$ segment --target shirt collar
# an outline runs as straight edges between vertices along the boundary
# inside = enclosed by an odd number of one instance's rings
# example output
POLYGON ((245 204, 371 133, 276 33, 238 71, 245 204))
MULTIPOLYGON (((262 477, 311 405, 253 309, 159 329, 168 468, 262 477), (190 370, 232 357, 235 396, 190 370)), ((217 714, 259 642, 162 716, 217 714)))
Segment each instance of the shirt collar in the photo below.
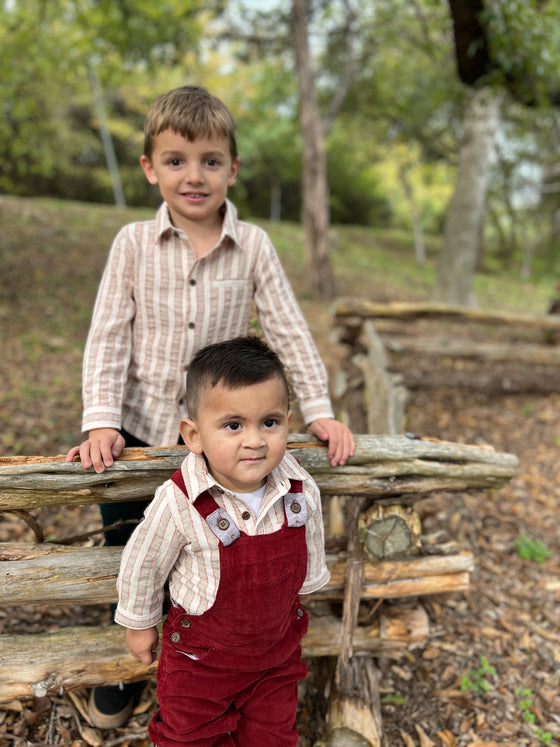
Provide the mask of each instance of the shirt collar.
MULTIPOLYGON (((236 246, 241 247, 239 237, 237 209, 231 201, 226 198, 223 208, 223 214, 224 212, 222 231, 219 243, 221 244, 227 236, 236 246)), ((168 238, 176 229, 171 220, 167 204, 164 201, 157 211, 155 220, 156 230, 156 234, 159 240, 168 238)))
MULTIPOLYGON (((206 461, 203 455, 195 454, 190 451, 182 463, 181 468, 188 496, 189 502, 193 503, 204 491, 214 488, 223 493, 223 490, 208 471, 206 461)), ((285 495, 290 489, 290 480, 299 480, 304 481, 308 480, 309 476, 294 457, 287 451, 279 465, 267 476, 267 495, 272 491, 285 495)))

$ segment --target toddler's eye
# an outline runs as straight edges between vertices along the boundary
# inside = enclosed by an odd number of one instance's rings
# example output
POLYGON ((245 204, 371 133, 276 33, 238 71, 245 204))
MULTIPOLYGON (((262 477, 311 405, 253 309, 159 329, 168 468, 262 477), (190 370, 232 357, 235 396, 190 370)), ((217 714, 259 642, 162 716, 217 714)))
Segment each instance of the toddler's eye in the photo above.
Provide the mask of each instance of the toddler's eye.
POLYGON ((277 425, 277 421, 274 419, 273 418, 265 420, 263 424, 265 428, 271 428, 277 425))
POLYGON ((241 427, 240 423, 234 422, 230 422, 232 423, 227 423, 225 426, 226 430, 234 431, 234 432, 240 429, 241 427))

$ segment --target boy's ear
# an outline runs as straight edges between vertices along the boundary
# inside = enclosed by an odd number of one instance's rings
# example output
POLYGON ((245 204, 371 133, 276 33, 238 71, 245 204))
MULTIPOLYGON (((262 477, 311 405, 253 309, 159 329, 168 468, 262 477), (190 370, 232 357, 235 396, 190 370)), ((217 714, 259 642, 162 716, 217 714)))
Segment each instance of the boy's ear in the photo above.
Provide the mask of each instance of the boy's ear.
POLYGON ((180 423, 179 429, 184 442, 191 452, 198 454, 202 454, 203 450, 200 438, 198 428, 194 420, 184 419, 180 423))
POLYGON ((158 179, 153 168, 152 161, 145 155, 140 156, 140 163, 144 172, 146 177, 150 184, 154 185, 158 183, 158 179))
POLYGON ((237 157, 233 163, 228 181, 228 186, 232 186, 235 184, 237 176, 240 163, 239 157, 237 157))
POLYGON ((292 417, 292 410, 288 410, 288 414, 287 418, 288 424, 290 424, 292 417))

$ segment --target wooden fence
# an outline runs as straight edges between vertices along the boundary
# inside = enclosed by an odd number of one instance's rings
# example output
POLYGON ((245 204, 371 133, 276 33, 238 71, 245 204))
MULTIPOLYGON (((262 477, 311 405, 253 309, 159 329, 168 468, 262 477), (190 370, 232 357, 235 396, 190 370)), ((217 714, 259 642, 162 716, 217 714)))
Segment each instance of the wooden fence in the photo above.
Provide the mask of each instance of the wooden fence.
MULTIPOLYGON (((310 627, 303 644, 305 657, 329 656, 338 658, 329 716, 331 736, 341 729, 357 731, 373 745, 381 744, 380 706, 374 676, 368 676, 374 654, 400 655, 410 646, 425 644, 429 634, 428 618, 420 602, 421 596, 468 590, 474 557, 468 551, 450 553, 424 548, 415 502, 433 493, 497 489, 509 481, 517 468, 517 457, 482 447, 403 436, 359 435, 356 454, 344 467, 330 467, 324 444, 304 435, 291 435, 289 447, 317 482, 322 492, 327 530, 328 565, 332 576, 327 587, 303 599, 310 614, 310 627), (364 624, 357 621, 361 604, 375 606, 377 599, 410 599, 408 606, 391 608, 364 624)), ((36 508, 150 498, 156 487, 171 475, 185 457, 185 448, 126 449, 111 469, 99 475, 61 457, 0 457, 0 511, 25 519, 36 535, 36 542, 0 542, 0 606, 29 605, 88 605, 115 601, 120 548, 45 542, 36 508)), ((95 627, 82 626, 28 635, 0 635, 0 703, 19 698, 49 695, 67 689, 141 679, 155 674, 156 664, 146 668, 127 654, 121 626, 95 627)))
POLYGON ((399 434, 404 431, 404 412, 409 390, 457 388, 468 391, 481 391, 499 395, 527 392, 543 394, 560 391, 560 314, 531 315, 474 309, 431 303, 379 303, 349 299, 338 299, 332 309, 337 337, 347 348, 338 373, 337 409, 343 412, 356 432, 399 434))

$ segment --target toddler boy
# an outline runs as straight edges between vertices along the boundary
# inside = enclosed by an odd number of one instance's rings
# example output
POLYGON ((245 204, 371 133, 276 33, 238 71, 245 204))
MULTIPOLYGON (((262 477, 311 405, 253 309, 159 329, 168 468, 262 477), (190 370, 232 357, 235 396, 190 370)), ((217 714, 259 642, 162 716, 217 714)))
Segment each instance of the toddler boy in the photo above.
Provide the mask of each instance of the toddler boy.
POLYGON ((290 417, 287 383, 279 357, 257 337, 240 337, 199 350, 190 364, 187 394, 188 419, 181 420, 180 431, 190 452, 177 472, 160 487, 125 548, 118 580, 119 602, 114 619, 127 628, 126 642, 131 654, 146 665, 155 660, 165 583, 168 579, 172 604, 162 632, 162 648, 158 668, 159 710, 149 726, 150 737, 158 747, 185 745, 239 745, 243 747, 296 747, 298 740, 296 723, 297 681, 305 676, 306 666, 301 660, 301 640, 307 628, 307 615, 297 596, 321 588, 329 579, 325 558, 320 494, 314 480, 286 450, 290 417))

